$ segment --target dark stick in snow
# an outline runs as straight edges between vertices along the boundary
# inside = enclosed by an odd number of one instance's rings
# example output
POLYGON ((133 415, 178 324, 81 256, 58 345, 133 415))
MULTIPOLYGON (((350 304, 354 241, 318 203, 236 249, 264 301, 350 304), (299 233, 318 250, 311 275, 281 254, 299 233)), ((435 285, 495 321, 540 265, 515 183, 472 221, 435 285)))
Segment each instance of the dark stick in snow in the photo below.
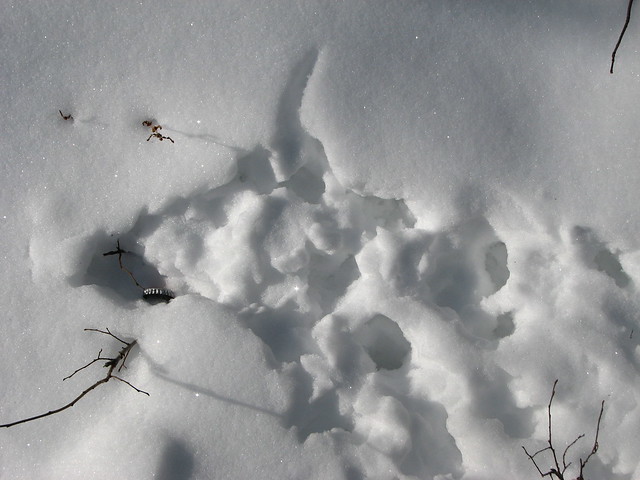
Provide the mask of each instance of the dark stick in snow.
MULTIPOLYGON (((558 380, 556 379, 553 385, 552 392, 548 406, 548 433, 547 446, 532 454, 529 453, 524 446, 522 447, 526 455, 530 459, 542 478, 548 476, 552 479, 565 480, 564 474, 572 462, 566 463, 566 456, 569 449, 584 437, 584 433, 580 435, 566 447, 562 455, 562 467, 560 466, 557 454, 552 441, 552 421, 551 408, 553 399, 555 395, 555 391, 558 380), (537 455, 546 451, 550 451, 552 455, 554 464, 546 473, 542 472, 535 459, 537 455)), ((596 454, 599 446, 598 439, 601 421, 604 410, 604 399, 601 405, 600 413, 598 419, 594 443, 591 452, 584 461, 580 457, 580 468, 579 477, 575 480, 585 480, 583 473, 584 468, 592 456, 596 454)))
POLYGON ((144 287, 138 283, 132 272, 125 267, 122 262, 122 253, 130 253, 120 248, 119 238, 117 241, 117 248, 116 250, 103 253, 103 256, 115 255, 116 253, 118 256, 118 260, 120 268, 124 271, 129 274, 135 285, 144 290, 144 287))
POLYGON ((620 45, 629 23, 631 14, 632 5, 634 0, 629 0, 628 5, 625 23, 621 32, 618 40, 612 53, 611 61, 610 74, 614 74, 614 69, 615 57, 618 49, 620 45))
POLYGON ((119 352, 117 356, 112 358, 106 357, 101 357, 102 349, 99 352, 97 357, 87 364, 73 372, 72 374, 64 378, 63 381, 72 377, 80 371, 88 367, 94 363, 102 360, 106 361, 104 366, 109 368, 106 376, 86 389, 73 400, 64 406, 54 410, 38 415, 10 423, 0 425, 0 427, 6 427, 6 428, 25 423, 59 413, 75 405, 81 399, 90 392, 99 386, 106 383, 113 378, 126 384, 138 392, 149 396, 149 393, 139 389, 125 380, 113 374, 115 370, 120 371, 125 365, 126 360, 131 350, 137 343, 137 341, 127 342, 119 338, 110 332, 108 328, 104 331, 102 330, 89 328, 84 331, 93 331, 109 335, 125 345, 119 352))

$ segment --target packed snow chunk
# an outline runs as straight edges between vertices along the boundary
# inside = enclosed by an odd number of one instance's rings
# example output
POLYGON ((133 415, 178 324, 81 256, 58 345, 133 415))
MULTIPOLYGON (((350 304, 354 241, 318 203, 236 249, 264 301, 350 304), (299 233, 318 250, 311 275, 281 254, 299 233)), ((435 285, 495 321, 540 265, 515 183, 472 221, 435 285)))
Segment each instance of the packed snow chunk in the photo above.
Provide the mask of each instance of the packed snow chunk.
POLYGON ((318 322, 311 332, 330 368, 332 378, 339 382, 352 385, 360 382, 363 374, 369 373, 374 370, 374 365, 361 346, 357 343, 346 319, 338 315, 328 315, 318 322))
POLYGON ((300 357, 300 362, 305 371, 312 377, 312 394, 308 402, 312 402, 324 395, 334 386, 334 382, 331 380, 330 369, 328 365, 320 355, 314 354, 309 354, 300 357))
POLYGON ((374 362, 378 369, 383 369, 392 370, 400 368, 411 350, 411 344, 408 342, 398 324, 388 317, 384 315, 378 314, 369 320, 355 331, 355 335, 356 341, 360 343, 374 362))
POLYGON ((398 462, 402 461, 412 447, 411 432, 412 424, 410 415, 404 406, 395 398, 388 396, 379 397, 371 392, 367 395, 364 391, 359 396, 355 406, 359 419, 356 425, 356 432, 365 436, 367 442, 382 453, 391 457, 398 462))
POLYGON ((265 215, 269 216, 263 235, 262 245, 270 260, 271 265, 281 273, 294 273, 306 266, 309 260, 305 244, 307 240, 307 231, 312 224, 312 219, 317 207, 308 204, 295 195, 285 190, 277 190, 267 200, 265 215))
POLYGON ((415 229, 405 229, 398 232, 391 232, 379 227, 376 229, 377 235, 374 239, 368 242, 356 257, 360 270, 364 276, 376 278, 385 282, 392 288, 395 294, 404 295, 425 296, 424 276, 430 264, 430 260, 427 254, 433 238, 429 233, 415 229))
POLYGON ((175 216, 166 216, 154 230, 151 235, 143 240, 145 247, 145 252, 153 263, 166 275, 172 287, 177 290, 196 292, 209 298, 217 298, 219 291, 204 268, 202 268, 201 262, 205 254, 205 238, 208 232, 215 228, 215 224, 199 219, 191 219, 186 215, 179 215, 175 216))
POLYGON ((618 258, 623 269, 627 274, 633 283, 636 284, 640 283, 640 251, 629 252, 621 253, 618 258))
POLYGON ((272 265, 280 272, 284 274, 295 274, 309 264, 309 255, 306 249, 298 248, 297 249, 289 251, 288 254, 284 253, 276 257, 272 258, 272 265))
POLYGON ((338 225, 332 215, 319 215, 315 218, 315 222, 309 227, 308 234, 309 239, 315 248, 328 254, 333 254, 341 247, 342 241, 342 236, 338 225))
MULTIPOLYGON (((380 371, 368 375, 354 405, 356 424, 355 432, 365 438, 366 445, 378 453, 376 462, 381 463, 381 457, 387 457, 401 474, 423 478, 431 478, 439 474, 460 476, 462 459, 454 439, 447 429, 447 413, 443 405, 432 401, 415 384, 411 379, 395 372, 380 371)), ((375 476, 376 469, 368 469, 368 476, 375 476)), ((366 455, 366 449, 362 449, 360 455, 366 455)))
POLYGON ((230 220, 226 224, 218 228, 210 228, 203 232, 203 247, 202 256, 194 271, 214 284, 219 293, 216 299, 222 303, 249 304, 257 300, 254 288, 265 280, 264 262, 258 245, 268 228, 270 222, 273 218, 273 213, 267 198, 245 190, 236 194, 230 198, 225 206, 226 217, 230 220))

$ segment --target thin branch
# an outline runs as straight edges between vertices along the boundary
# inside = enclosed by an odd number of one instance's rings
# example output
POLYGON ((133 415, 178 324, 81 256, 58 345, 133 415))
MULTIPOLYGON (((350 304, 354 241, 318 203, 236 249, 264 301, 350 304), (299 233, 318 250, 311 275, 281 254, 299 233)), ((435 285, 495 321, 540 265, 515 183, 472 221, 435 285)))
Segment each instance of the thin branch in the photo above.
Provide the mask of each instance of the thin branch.
POLYGON ((66 405, 62 407, 52 411, 25 419, 14 422, 7 424, 0 425, 0 428, 5 427, 9 427, 28 422, 49 416, 54 414, 59 413, 73 406, 83 397, 88 393, 100 385, 107 382, 111 378, 108 376, 103 379, 98 381, 84 391, 77 397, 72 401, 66 405))
POLYGON ((107 358, 101 357, 102 350, 101 348, 96 358, 84 366, 79 368, 76 370, 71 374, 64 378, 63 377, 63 381, 64 381, 72 377, 77 373, 82 370, 88 367, 94 363, 101 360, 110 360, 107 358))
MULTIPOLYGON (((557 455, 552 443, 552 423, 551 408, 553 399, 555 395, 555 391, 558 380, 557 378, 554 382, 552 392, 548 406, 548 444, 550 449, 552 453, 556 468, 555 470, 558 474, 559 478, 561 478, 560 467, 558 462, 557 455)), ((553 472, 553 468, 551 471, 553 472)))
POLYGON ((626 18, 625 22, 617 42, 614 49, 612 53, 611 59, 610 74, 614 74, 614 66, 616 54, 619 47, 621 43, 627 28, 630 21, 631 11, 634 0, 629 0, 627 9, 626 18))
POLYGON ((591 451, 587 457, 584 462, 580 458, 580 474, 577 480, 584 480, 583 475, 583 470, 586 465, 592 456, 596 454, 599 448, 598 439, 601 421, 603 414, 605 401, 603 400, 601 404, 601 407, 598 419, 595 437, 593 446, 591 451))
POLYGON ((135 284, 135 285, 144 290, 144 287, 140 284, 138 282, 132 272, 125 267, 122 261, 122 253, 131 253, 120 248, 119 238, 117 241, 117 248, 116 250, 103 253, 103 256, 116 255, 117 253, 118 257, 119 267, 129 275, 135 284))
MULTIPOLYGON (((552 418, 551 409, 558 381, 557 378, 553 385, 552 393, 548 405, 548 433, 547 446, 539 450, 533 454, 529 453, 523 445, 522 447, 525 453, 534 465, 541 477, 555 477, 559 480, 565 480, 564 475, 567 470, 572 464, 572 462, 566 463, 566 457, 569 449, 575 445, 578 441, 584 437, 584 434, 580 435, 565 448, 562 457, 562 470, 560 467, 552 438, 552 418), (551 467, 545 474, 540 468, 535 458, 538 455, 547 451, 551 451, 555 467, 551 467)), ((580 458, 580 476, 575 480, 585 480, 583 476, 583 470, 589 460, 598 450, 598 437, 604 409, 604 401, 602 401, 600 413, 598 420, 594 442, 592 449, 588 457, 584 461, 580 458)))
POLYGON ((551 472, 543 473, 537 464, 534 457, 539 453, 543 452, 549 449, 549 447, 543 448, 545 449, 540 450, 532 455, 528 453, 528 452, 524 446, 522 446, 523 449, 525 453, 532 462, 538 471, 542 478, 546 476, 551 475, 551 472))
POLYGON ((72 401, 60 408, 38 415, 24 419, 18 421, 0 425, 0 428, 4 427, 6 428, 25 423, 52 415, 59 413, 73 406, 82 398, 92 390, 114 378, 128 385, 138 392, 149 396, 149 393, 139 389, 127 381, 113 374, 114 370, 119 366, 118 371, 122 368, 132 348, 137 344, 136 339, 129 343, 122 340, 109 331, 108 327, 106 331, 95 329, 85 329, 85 331, 94 331, 108 335, 125 344, 114 358, 101 357, 102 348, 96 358, 84 366, 75 371, 63 380, 70 378, 77 373, 98 361, 106 360, 105 367, 109 368, 106 376, 95 383, 86 389, 72 401))
POLYGON ((581 434, 572 442, 566 447, 562 457, 563 467, 563 474, 572 463, 573 462, 566 463, 566 455, 569 449, 574 445, 582 438, 584 437, 584 434, 581 434))
POLYGON ((113 375, 111 377, 122 382, 126 384, 135 390, 140 393, 142 393, 148 396, 150 396, 151 395, 147 392, 137 388, 129 382, 117 376, 113 375))
POLYGON ((110 336, 117 340, 125 345, 129 345, 129 343, 121 339, 116 336, 107 328, 106 327, 105 331, 93 328, 85 328, 84 331, 92 331, 102 333, 110 336))
POLYGON ((551 448, 547 446, 539 450, 533 454, 533 458, 534 457, 541 453, 550 449, 551 448))

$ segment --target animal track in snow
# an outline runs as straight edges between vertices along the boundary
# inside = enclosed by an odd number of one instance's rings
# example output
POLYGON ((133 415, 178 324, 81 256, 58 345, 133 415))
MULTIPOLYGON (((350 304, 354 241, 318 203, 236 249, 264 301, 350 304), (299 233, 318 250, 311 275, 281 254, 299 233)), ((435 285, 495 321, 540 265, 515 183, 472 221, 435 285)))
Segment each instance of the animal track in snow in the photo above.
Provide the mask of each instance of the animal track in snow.
POLYGON ((578 246, 583 259, 587 266, 602 272, 611 278, 619 288, 625 288, 631 283, 631 279, 623 269, 617 254, 608 249, 605 243, 601 241, 593 230, 587 227, 575 226, 572 231, 572 236, 575 242, 578 246))
POLYGON ((473 336, 489 340, 500 339, 513 329, 509 327, 509 316, 497 316, 484 311, 481 305, 483 299, 494 294, 506 285, 510 274, 507 263, 507 249, 505 244, 499 240, 490 224, 483 218, 476 218, 456 226, 447 231, 433 233, 413 228, 399 228, 394 231, 382 230, 366 244, 359 256, 367 275, 379 276, 389 287, 392 295, 411 297, 426 304, 433 304, 450 309, 459 317, 467 332, 473 336))
MULTIPOLYGON (((486 220, 479 218, 447 232, 432 233, 415 228, 416 219, 403 200, 365 195, 343 188, 332 171, 321 142, 308 134, 300 123, 299 110, 308 77, 313 70, 318 53, 312 51, 297 66, 281 99, 276 133, 270 145, 237 152, 235 174, 225 184, 169 200, 155 212, 142 211, 132 227, 119 235, 125 248, 134 250, 145 262, 131 263, 154 282, 165 281, 178 295, 198 295, 224 305, 263 343, 270 367, 292 380, 291 400, 282 421, 285 428, 295 428, 301 443, 314 433, 341 430, 348 432, 361 430, 373 447, 385 449, 407 474, 418 473, 428 462, 439 473, 460 470, 459 452, 453 440, 442 448, 448 455, 440 460, 431 452, 432 440, 446 434, 446 411, 441 404, 418 398, 410 392, 408 373, 413 347, 403 329, 401 320, 378 313, 354 325, 334 312, 372 264, 391 286, 395 297, 411 295, 427 304, 433 301, 456 312, 466 327, 475 334, 494 338, 507 335, 514 324, 491 317, 479 329, 468 307, 477 308, 481 299, 502 288, 509 276, 506 246, 498 239, 486 220), (376 412, 388 413, 406 433, 406 440, 388 443, 373 421, 376 412), (371 410, 366 405, 367 391, 377 381, 388 383, 388 399, 371 410), (434 427, 441 433, 433 437, 430 431, 434 427)), ((86 240, 86 255, 93 259, 73 276, 74 285, 95 284, 104 287, 105 296, 116 290, 128 301, 132 300, 118 290, 129 281, 114 261, 103 267, 101 253, 112 248, 107 234, 99 232, 86 240)))
POLYGON ((408 342, 398 324, 391 319, 383 315, 378 314, 365 323, 355 331, 356 342, 360 343, 379 369, 395 370, 401 367, 405 361, 411 349, 410 343, 408 342))

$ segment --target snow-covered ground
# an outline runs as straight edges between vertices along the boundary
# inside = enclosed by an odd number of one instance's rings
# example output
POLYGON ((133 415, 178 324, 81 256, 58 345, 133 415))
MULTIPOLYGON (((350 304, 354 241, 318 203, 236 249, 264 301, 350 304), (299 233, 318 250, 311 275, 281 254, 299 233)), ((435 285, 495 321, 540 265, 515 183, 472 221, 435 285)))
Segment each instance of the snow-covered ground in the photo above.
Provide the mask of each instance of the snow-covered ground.
MULTIPOLYGON (((640 22, 635 14, 618 55, 615 75, 608 74, 610 54, 624 20, 626 0, 435 1, 174 1, 0 1, 1 282, 0 425, 61 407, 105 375, 101 362, 61 380, 97 356, 115 356, 123 345, 111 337, 82 329, 99 327, 136 344, 119 376, 151 395, 147 397, 117 380, 99 386, 71 408, 43 419, 0 430, 1 479, 432 479, 499 480, 540 477, 523 451, 544 448, 547 437, 547 407, 554 379, 559 379, 553 405, 553 427, 559 453, 582 432, 587 435, 568 452, 567 480, 591 449, 601 401, 606 400, 597 453, 584 471, 587 479, 630 480, 640 478, 640 319, 640 217, 638 213, 640 135, 640 22), (113 254, 119 238, 124 264, 144 287, 171 287, 177 294, 171 303, 150 305, 113 254), (143 121, 162 126, 161 141, 143 121)), ((546 472, 552 464, 547 452, 536 457, 546 472)))

